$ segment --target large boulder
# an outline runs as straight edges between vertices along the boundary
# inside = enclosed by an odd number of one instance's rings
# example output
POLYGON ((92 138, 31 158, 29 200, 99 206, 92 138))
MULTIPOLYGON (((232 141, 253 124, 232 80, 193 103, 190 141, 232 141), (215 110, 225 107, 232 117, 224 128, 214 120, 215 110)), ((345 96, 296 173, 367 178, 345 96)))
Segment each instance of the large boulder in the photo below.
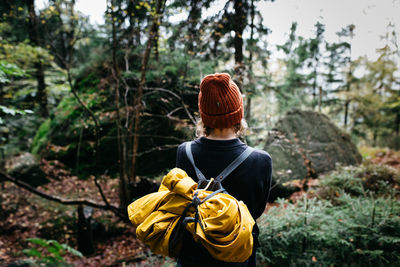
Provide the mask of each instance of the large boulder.
POLYGON ((288 189, 282 186, 296 179, 311 178, 315 178, 320 174, 329 171, 334 170, 337 164, 346 165, 352 165, 360 163, 362 158, 356 146, 351 140, 350 136, 341 130, 330 121, 326 115, 312 111, 304 111, 295 109, 287 113, 285 117, 278 121, 274 129, 270 132, 266 142, 265 148, 271 155, 273 162, 273 173, 274 181, 277 185, 273 198, 284 192, 283 188, 288 189))
POLYGON ((14 177, 33 186, 38 186, 44 184, 48 182, 46 175, 41 168, 39 159, 35 155, 25 152, 21 154, 10 159, 6 163, 6 169, 9 174, 14 177))

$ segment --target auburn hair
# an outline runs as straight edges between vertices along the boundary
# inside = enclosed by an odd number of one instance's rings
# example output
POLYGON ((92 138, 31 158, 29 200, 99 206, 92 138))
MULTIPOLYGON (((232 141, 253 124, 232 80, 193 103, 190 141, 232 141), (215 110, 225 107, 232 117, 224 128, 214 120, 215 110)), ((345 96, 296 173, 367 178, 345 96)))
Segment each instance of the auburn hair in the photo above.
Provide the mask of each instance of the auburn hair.
MULTIPOLYGON (((213 131, 215 129, 207 126, 206 127, 200 117, 197 122, 196 125, 196 137, 206 137, 210 135, 213 131)), ((240 123, 233 125, 232 127, 234 130, 236 135, 239 137, 246 135, 248 131, 248 125, 245 119, 241 119, 240 123)))

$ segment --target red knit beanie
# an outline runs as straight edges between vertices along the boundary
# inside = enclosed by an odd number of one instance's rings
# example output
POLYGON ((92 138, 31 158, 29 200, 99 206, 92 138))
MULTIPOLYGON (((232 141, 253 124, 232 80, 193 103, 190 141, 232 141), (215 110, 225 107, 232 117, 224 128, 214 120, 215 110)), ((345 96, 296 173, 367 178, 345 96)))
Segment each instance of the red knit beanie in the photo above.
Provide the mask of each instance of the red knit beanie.
POLYGON ((199 109, 201 118, 205 126, 212 128, 229 128, 239 123, 243 117, 243 99, 240 91, 238 87, 231 79, 230 75, 226 73, 216 73, 205 76, 201 82, 200 87, 200 92, 198 98, 199 109))

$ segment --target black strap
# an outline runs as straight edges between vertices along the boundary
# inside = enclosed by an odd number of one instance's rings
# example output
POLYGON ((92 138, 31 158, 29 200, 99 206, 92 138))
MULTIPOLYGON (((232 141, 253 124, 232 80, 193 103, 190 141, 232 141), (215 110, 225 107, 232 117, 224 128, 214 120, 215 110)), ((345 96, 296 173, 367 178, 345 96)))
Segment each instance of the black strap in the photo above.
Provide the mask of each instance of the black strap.
POLYGON ((221 182, 233 171, 245 160, 246 160, 249 155, 254 151, 254 148, 248 147, 237 157, 237 158, 220 173, 215 179, 217 181, 221 182))
POLYGON ((203 180, 207 180, 200 170, 197 168, 194 162, 193 155, 192 156, 191 146, 192 142, 188 142, 187 144, 186 142, 186 154, 189 160, 192 164, 195 170, 197 177, 199 181, 203 180))
MULTIPOLYGON (((215 179, 216 181, 221 182, 233 171, 254 151, 254 148, 248 147, 239 155, 239 156, 220 173, 215 179)), ((196 166, 194 162, 194 160, 191 148, 192 142, 187 142, 186 145, 186 154, 189 160, 193 166, 195 170, 197 177, 199 181, 203 180, 207 180, 205 176, 202 173, 196 166)))

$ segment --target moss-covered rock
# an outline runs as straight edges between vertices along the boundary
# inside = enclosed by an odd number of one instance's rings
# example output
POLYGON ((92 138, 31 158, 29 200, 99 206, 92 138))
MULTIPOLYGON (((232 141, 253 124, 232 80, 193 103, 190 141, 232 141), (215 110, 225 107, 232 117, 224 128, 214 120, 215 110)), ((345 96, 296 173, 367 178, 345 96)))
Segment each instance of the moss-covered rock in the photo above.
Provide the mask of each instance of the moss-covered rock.
MULTIPOLYGON (((95 128, 94 121, 79 104, 72 94, 64 97, 48 120, 43 123, 37 132, 31 149, 32 153, 40 155, 48 159, 55 159, 59 160, 71 168, 73 174, 77 174, 82 178, 94 173, 102 174, 106 172, 110 174, 115 174, 119 173, 118 137, 116 119, 117 118, 113 92, 108 88, 94 89, 93 80, 83 79, 78 81, 79 95, 83 102, 93 111, 99 122, 99 145, 97 155, 97 164, 94 156, 95 142, 94 132, 95 128), (88 87, 84 87, 85 82, 88 87)), ((145 96, 143 100, 145 104, 140 124, 138 157, 136 166, 137 176, 154 176, 174 166, 175 160, 176 147, 187 138, 186 129, 177 127, 185 121, 176 118, 180 116, 178 111, 177 117, 172 118, 167 114, 181 105, 171 94, 163 93, 152 93, 145 96)), ((126 111, 130 111, 129 117, 131 124, 134 114, 132 106, 125 107, 121 102, 121 115, 123 125, 125 125, 126 111)), ((133 144, 127 143, 128 148, 132 148, 133 144)), ((131 94, 126 98, 133 99, 131 94)))
POLYGON ((33 186, 38 186, 47 183, 48 181, 45 174, 41 168, 39 159, 34 155, 30 153, 26 152, 10 159, 6 163, 6 169, 9 174, 14 177, 33 186))
MULTIPOLYGON (((277 184, 282 185, 293 180, 319 176, 318 174, 333 170, 339 162, 342 165, 352 165, 360 163, 362 159, 357 147, 351 141, 350 136, 342 131, 330 121, 326 115, 312 111, 308 111, 294 110, 287 113, 285 117, 278 121, 273 131, 270 132, 264 149, 271 154, 273 161, 273 174, 274 180, 277 184)), ((285 189, 281 185, 275 188, 285 189)))

